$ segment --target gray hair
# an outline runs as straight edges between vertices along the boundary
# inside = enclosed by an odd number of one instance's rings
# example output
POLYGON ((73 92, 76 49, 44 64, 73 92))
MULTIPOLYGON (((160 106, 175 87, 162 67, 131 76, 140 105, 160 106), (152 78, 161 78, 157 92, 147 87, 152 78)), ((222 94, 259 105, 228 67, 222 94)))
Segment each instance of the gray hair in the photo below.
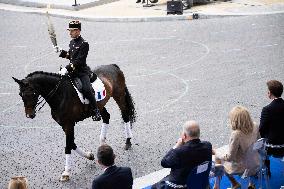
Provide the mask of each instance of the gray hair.
POLYGON ((183 127, 183 132, 188 136, 194 138, 199 138, 200 136, 200 131, 199 124, 195 121, 193 120, 192 120, 185 122, 185 123, 183 127))

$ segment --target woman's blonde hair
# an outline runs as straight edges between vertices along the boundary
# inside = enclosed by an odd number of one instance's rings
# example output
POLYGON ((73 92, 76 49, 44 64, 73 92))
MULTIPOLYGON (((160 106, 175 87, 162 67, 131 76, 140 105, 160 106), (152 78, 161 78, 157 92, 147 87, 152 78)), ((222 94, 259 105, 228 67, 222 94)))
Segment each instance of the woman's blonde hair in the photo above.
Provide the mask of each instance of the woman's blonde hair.
POLYGON ((245 107, 241 106, 236 106, 231 110, 229 114, 230 124, 232 128, 232 130, 239 130, 245 134, 248 134, 252 132, 253 130, 253 126, 254 124, 248 111, 245 107))
POLYGON ((28 180, 23 176, 15 176, 17 177, 12 177, 9 183, 8 188, 9 189, 28 189, 28 180))

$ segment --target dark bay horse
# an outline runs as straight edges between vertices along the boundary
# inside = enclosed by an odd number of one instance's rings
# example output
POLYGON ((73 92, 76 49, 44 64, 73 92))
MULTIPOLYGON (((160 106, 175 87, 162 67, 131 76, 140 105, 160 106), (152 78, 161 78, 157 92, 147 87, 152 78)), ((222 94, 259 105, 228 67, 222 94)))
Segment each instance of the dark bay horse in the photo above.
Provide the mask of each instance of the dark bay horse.
MULTIPOLYGON (((71 151, 73 150, 83 157, 92 160, 94 159, 94 155, 89 152, 85 152, 78 147, 76 145, 74 141, 74 127, 76 123, 85 119, 91 116, 90 110, 88 104, 82 104, 68 76, 60 76, 59 74, 37 71, 27 75, 25 79, 20 80, 13 77, 14 80, 19 84, 20 90, 20 95, 24 103, 26 117, 33 119, 36 115, 36 109, 39 104, 39 96, 43 97, 50 106, 52 118, 61 126, 65 133, 66 137, 66 144, 65 151, 66 157, 65 170, 62 175, 61 181, 68 181, 71 169, 71 151)), ((94 71, 104 84, 106 91, 106 97, 102 100, 97 102, 103 121, 100 136, 100 142, 104 144, 106 137, 107 131, 109 124, 110 115, 104 107, 111 97, 116 101, 121 111, 122 118, 124 122, 124 126, 126 138, 125 150, 129 149, 131 146, 130 140, 132 136, 131 125, 136 120, 136 113, 133 100, 126 86, 124 74, 117 65, 113 64, 111 65, 105 65, 97 67, 94 71)))

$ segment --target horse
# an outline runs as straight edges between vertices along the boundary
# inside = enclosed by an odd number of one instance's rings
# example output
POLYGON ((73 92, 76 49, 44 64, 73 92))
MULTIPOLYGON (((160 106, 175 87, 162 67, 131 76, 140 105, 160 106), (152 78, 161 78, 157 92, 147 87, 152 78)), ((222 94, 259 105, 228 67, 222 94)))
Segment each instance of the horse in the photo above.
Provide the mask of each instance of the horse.
MULTIPOLYGON (((66 138, 65 157, 66 155, 65 169, 61 176, 60 181, 67 181, 70 179, 71 165, 71 151, 73 150, 81 156, 94 161, 94 155, 90 152, 85 152, 76 145, 74 141, 74 127, 76 123, 92 116, 91 109, 89 105, 81 102, 73 85, 74 84, 70 77, 66 76, 62 76, 56 73, 51 73, 40 71, 36 71, 27 75, 26 78, 20 80, 13 77, 14 81, 18 83, 20 91, 19 95, 21 96, 24 103, 26 117, 33 119, 36 115, 37 107, 44 100, 48 103, 51 109, 52 118, 60 125, 65 133, 66 138)), ((126 141, 124 149, 127 150, 131 147, 131 141, 132 135, 131 128, 136 119, 136 111, 134 106, 135 104, 125 82, 125 78, 123 73, 119 67, 115 64, 111 64, 109 65, 103 65, 95 68, 93 71, 101 80, 104 85, 106 93, 105 98, 97 103, 103 121, 100 134, 100 142, 105 143, 107 132, 109 125, 110 115, 105 107, 106 104, 111 97, 114 99, 120 109, 122 118, 124 122, 124 128, 126 137, 126 141)))

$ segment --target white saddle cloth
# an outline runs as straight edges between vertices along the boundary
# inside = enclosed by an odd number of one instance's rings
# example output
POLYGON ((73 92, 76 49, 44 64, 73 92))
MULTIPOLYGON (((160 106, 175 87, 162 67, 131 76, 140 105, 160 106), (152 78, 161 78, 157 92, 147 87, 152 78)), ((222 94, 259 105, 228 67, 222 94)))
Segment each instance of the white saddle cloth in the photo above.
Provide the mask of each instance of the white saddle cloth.
MULTIPOLYGON (((92 84, 92 86, 95 92, 95 97, 97 102, 103 100, 106 96, 106 92, 105 87, 101 80, 97 77, 97 79, 92 84)), ((84 98, 82 93, 73 85, 73 86, 77 93, 80 100, 83 104, 89 104, 89 100, 86 98, 84 98)))

